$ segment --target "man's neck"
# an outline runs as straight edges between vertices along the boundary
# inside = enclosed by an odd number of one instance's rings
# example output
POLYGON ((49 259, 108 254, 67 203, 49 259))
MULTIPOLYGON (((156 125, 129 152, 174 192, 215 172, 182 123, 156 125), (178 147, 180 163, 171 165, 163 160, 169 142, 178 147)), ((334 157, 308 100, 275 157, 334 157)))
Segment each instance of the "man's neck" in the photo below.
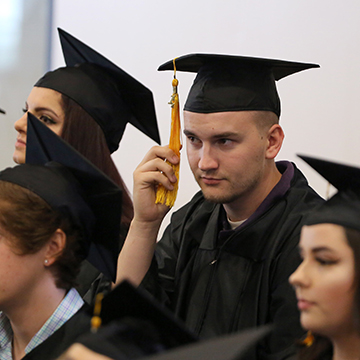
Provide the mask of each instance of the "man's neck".
POLYGON ((280 180, 282 175, 279 171, 274 163, 269 172, 256 187, 242 197, 240 197, 233 202, 232 203, 224 204, 223 205, 229 219, 234 222, 248 219, 256 210, 280 180))

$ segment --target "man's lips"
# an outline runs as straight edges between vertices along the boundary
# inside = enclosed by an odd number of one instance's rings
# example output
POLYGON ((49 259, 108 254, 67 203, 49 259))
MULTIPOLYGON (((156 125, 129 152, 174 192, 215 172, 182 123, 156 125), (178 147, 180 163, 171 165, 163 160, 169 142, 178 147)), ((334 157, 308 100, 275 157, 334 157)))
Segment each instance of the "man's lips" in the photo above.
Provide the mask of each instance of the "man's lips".
POLYGON ((222 180, 222 179, 212 177, 202 176, 201 175, 201 180, 207 185, 215 185, 219 184, 222 180))

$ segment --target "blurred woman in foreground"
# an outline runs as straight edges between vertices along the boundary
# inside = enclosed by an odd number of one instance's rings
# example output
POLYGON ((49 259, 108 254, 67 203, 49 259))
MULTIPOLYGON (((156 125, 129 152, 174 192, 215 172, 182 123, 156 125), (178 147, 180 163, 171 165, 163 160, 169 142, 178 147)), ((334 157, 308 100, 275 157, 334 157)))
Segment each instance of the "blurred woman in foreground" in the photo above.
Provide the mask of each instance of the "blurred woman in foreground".
POLYGON ((290 283, 295 287, 300 313, 300 318, 303 328, 309 331, 306 339, 302 342, 298 359, 315 360, 345 360, 360 359, 360 286, 359 282, 360 274, 360 169, 317 159, 306 157, 301 157, 327 180, 339 190, 332 198, 309 214, 302 229, 299 247, 303 261, 295 272, 290 276, 290 283))

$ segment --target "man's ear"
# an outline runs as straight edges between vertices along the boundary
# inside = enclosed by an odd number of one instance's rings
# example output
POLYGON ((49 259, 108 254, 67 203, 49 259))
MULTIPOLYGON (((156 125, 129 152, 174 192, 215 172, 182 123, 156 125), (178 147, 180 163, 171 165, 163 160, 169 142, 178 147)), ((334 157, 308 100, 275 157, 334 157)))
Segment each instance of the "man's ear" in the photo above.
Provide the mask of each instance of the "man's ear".
POLYGON ((62 231, 59 227, 54 233, 47 244, 47 248, 45 254, 45 265, 48 266, 52 265, 60 255, 61 255, 65 248, 66 244, 66 235, 63 230, 62 231))
POLYGON ((279 124, 273 124, 267 133, 267 138, 268 142, 266 152, 266 159, 273 159, 276 157, 280 150, 283 142, 284 137, 284 133, 283 130, 279 124))

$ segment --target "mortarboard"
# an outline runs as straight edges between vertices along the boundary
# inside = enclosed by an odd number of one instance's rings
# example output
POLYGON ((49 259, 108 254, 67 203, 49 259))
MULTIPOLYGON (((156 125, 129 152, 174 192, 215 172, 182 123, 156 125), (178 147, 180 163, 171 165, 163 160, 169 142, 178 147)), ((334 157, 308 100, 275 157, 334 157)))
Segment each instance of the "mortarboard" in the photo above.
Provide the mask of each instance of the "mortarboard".
POLYGON ((45 165, 50 168, 63 169, 59 172, 68 174, 57 182, 41 178, 37 179, 38 171, 29 170, 34 180, 25 178, 22 186, 26 187, 27 181, 31 184, 28 189, 36 193, 46 201, 54 208, 67 214, 83 231, 86 241, 82 246, 86 253, 86 259, 110 279, 115 280, 119 243, 121 215, 121 191, 117 185, 84 157, 43 124, 32 114, 28 113, 27 142, 26 163, 34 165, 45 165), (64 182, 64 190, 60 191, 61 187, 58 183, 64 182), (66 192, 66 186, 75 190, 66 192), (58 165, 53 165, 54 161, 58 165), (83 199, 82 203, 79 198, 83 199))
POLYGON ((314 169, 339 191, 325 202, 310 212, 307 216, 304 222, 305 225, 313 225, 323 223, 331 223, 350 228, 360 231, 360 168, 316 158, 301 155, 297 155, 314 169))
MULTIPOLYGON (((176 70, 198 73, 191 88, 183 110, 199 113, 206 113, 253 110, 271 111, 280 117, 280 100, 277 91, 275 82, 287 76, 307 69, 320 67, 316 64, 294 62, 270 59, 216 54, 189 54, 175 59, 176 70)), ((157 70, 173 70, 173 59, 160 66, 157 70)))
POLYGON ((185 359, 230 360, 238 359, 260 340, 270 333, 272 326, 266 326, 208 340, 201 340, 194 335, 167 309, 157 302, 146 292, 140 288, 135 288, 125 280, 103 299, 101 314, 104 326, 96 333, 83 335, 76 341, 96 352, 116 360, 139 358, 153 360, 181 360, 185 359))
POLYGON ((103 130, 110 152, 117 150, 127 123, 129 122, 160 145, 160 141, 152 92, 134 78, 94 50, 63 30, 58 29, 65 61, 67 66, 48 72, 34 86, 53 89, 69 97, 81 106, 87 113, 91 115, 103 130))
POLYGON ((271 332, 271 326, 262 326, 258 328, 254 328, 233 334, 217 337, 213 339, 200 341, 196 343, 174 349, 144 358, 140 358, 140 360, 223 360, 244 360, 248 358, 248 351, 259 341, 271 332))
POLYGON ((102 301, 100 317, 102 321, 102 327, 94 334, 89 333, 76 340, 95 352, 108 356, 114 359, 120 359, 125 358, 130 359, 135 357, 144 356, 161 351, 195 342, 199 339, 179 320, 175 317, 173 313, 155 300, 151 295, 141 288, 135 288, 128 281, 123 281, 106 296, 102 301))

